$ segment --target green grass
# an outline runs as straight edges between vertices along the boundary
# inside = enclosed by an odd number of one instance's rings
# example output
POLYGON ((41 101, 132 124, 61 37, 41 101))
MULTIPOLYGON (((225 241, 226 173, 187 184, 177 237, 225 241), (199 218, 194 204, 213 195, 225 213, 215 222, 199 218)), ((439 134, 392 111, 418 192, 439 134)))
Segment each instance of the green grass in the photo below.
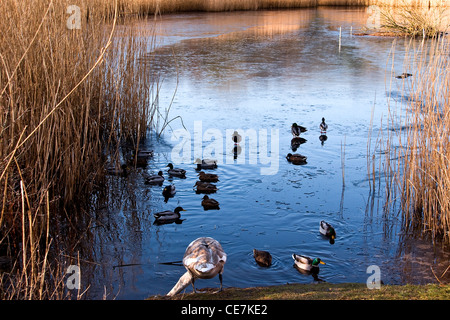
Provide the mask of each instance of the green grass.
MULTIPOLYGON (((444 285, 433 284, 423 285, 382 285, 380 289, 375 289, 369 290, 365 284, 353 283, 336 284, 324 283, 317 284, 291 284, 263 287, 241 288, 225 288, 222 292, 212 293, 217 289, 209 289, 204 293, 195 293, 179 294, 171 298, 171 300, 450 300, 450 285, 444 285)), ((162 296, 151 296, 150 300, 170 299, 168 297, 162 296)))

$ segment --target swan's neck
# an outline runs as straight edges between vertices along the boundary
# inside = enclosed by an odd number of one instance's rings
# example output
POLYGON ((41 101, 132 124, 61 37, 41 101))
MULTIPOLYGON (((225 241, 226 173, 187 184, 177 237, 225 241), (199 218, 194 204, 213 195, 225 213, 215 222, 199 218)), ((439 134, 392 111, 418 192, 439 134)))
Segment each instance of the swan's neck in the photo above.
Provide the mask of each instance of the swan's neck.
POLYGON ((184 274, 183 274, 175 285, 167 295, 168 296, 172 296, 178 293, 184 289, 190 284, 192 280, 192 276, 190 272, 188 271, 184 274))

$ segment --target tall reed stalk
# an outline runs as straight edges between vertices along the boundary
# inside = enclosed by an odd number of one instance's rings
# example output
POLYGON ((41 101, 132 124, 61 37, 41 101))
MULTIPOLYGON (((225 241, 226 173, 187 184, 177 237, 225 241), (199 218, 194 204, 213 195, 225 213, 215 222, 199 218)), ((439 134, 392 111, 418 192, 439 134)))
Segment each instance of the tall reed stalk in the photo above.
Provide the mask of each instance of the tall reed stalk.
POLYGON ((433 240, 442 240, 450 243, 450 84, 450 72, 449 43, 447 38, 443 37, 420 41, 411 41, 405 57, 404 67, 405 71, 413 73, 412 77, 400 80, 402 91, 402 100, 400 106, 394 106, 390 105, 389 122, 381 140, 381 150, 384 155, 383 164, 377 169, 385 173, 386 183, 386 210, 391 212, 395 211, 394 199, 401 199, 401 209, 405 230, 415 232, 424 235, 430 235, 433 240), (407 104, 405 109, 400 108, 402 104, 407 104))
POLYGON ((74 1, 60 0, 33 0, 25 1, 3 0, 0 9, 0 119, 0 182, 2 193, 0 224, 0 259, 11 258, 10 270, 0 272, 0 298, 37 299, 63 297, 58 281, 53 281, 53 287, 48 286, 47 279, 58 279, 64 273, 49 258, 49 248, 54 246, 52 233, 62 216, 72 220, 70 209, 87 202, 103 178, 109 153, 115 155, 111 161, 118 161, 118 147, 123 140, 136 147, 146 135, 152 122, 156 107, 151 100, 151 91, 156 79, 148 64, 140 63, 140 56, 148 53, 153 41, 139 35, 134 28, 122 28, 117 24, 118 6, 110 6, 115 2, 77 1, 81 15, 80 28, 67 28, 67 9, 74 1))

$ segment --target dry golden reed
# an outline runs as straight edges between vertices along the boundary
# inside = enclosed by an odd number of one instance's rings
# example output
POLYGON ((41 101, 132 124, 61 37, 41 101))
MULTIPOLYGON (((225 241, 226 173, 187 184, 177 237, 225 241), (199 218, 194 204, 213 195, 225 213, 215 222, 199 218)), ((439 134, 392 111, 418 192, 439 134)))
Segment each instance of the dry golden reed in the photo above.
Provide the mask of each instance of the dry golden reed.
MULTIPOLYGON (((282 9, 325 6, 365 6, 374 5, 394 7, 398 7, 406 5, 416 7, 425 7, 441 5, 445 4, 445 0, 119 0, 121 14, 143 15, 147 15, 193 11, 227 11, 250 10, 273 9, 282 9)), ((104 0, 93 0, 102 2, 104 0)))
MULTIPOLYGON (((417 42, 412 39, 407 49, 403 66, 406 73, 413 75, 404 79, 393 79, 400 82, 402 101, 394 107, 390 98, 389 120, 378 141, 383 156, 377 169, 384 174, 386 185, 386 200, 385 209, 392 212, 396 211, 396 200, 400 200, 405 230, 417 232, 422 235, 430 235, 433 240, 442 240, 448 243, 450 239, 450 123, 450 74, 449 43, 447 37, 439 37, 417 42)), ((375 159, 371 173, 375 176, 375 159)), ((375 180, 371 183, 375 187, 375 180)))
POLYGON ((0 224, 0 258, 18 258, 11 261, 13 273, 0 273, 0 298, 38 299, 62 296, 47 286, 51 265, 48 261, 49 235, 53 226, 48 224, 50 218, 54 223, 62 216, 72 219, 68 211, 79 203, 87 202, 104 174, 106 161, 118 161, 118 145, 125 140, 136 146, 146 135, 156 108, 151 99, 151 91, 156 79, 148 64, 139 63, 139 56, 147 54, 151 46, 151 38, 136 36, 134 28, 122 29, 115 18, 114 1, 102 4, 89 1, 41 0, 18 1, 3 0, 0 9, 0 117, 0 182, 2 193, 0 224), (72 4, 78 5, 82 14, 78 28, 66 27, 69 16, 67 9, 72 4))

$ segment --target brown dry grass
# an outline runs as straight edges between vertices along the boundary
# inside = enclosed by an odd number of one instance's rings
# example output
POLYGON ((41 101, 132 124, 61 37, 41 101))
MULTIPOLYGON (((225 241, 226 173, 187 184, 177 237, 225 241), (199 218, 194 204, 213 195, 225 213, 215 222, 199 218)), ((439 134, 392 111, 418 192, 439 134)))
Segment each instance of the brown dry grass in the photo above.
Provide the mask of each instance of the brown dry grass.
POLYGON ((127 140, 136 146, 146 135, 156 108, 150 100, 150 90, 156 79, 145 64, 139 62, 139 55, 146 54, 151 46, 144 37, 134 37, 133 29, 117 30, 114 7, 102 2, 77 1, 81 9, 81 28, 71 30, 65 26, 69 16, 65 11, 74 1, 56 0, 37 0, 23 1, 3 0, 0 9, 0 93, 0 181, 2 193, 0 224, 0 259, 11 259, 12 268, 0 274, 0 298, 5 299, 29 299, 60 298, 64 295, 60 280, 63 270, 49 261, 50 235, 52 226, 49 221, 57 222, 60 216, 67 215, 68 208, 87 201, 104 175, 106 161, 118 163, 118 146, 121 141, 127 140), (54 279, 52 285, 47 279, 54 279))
POLYGON ((390 86, 400 85, 401 101, 394 105, 394 99, 389 98, 389 120, 384 131, 380 134, 378 141, 382 154, 378 168, 375 169, 375 157, 372 157, 372 186, 375 187, 375 170, 379 170, 386 180, 386 199, 385 210, 393 214, 397 211, 396 203, 400 203, 405 230, 429 236, 435 241, 450 242, 450 139, 450 66, 448 38, 441 37, 418 42, 411 39, 404 61, 404 71, 413 75, 404 79, 396 79, 392 74, 390 86), (406 103, 406 108, 400 107, 406 103))

